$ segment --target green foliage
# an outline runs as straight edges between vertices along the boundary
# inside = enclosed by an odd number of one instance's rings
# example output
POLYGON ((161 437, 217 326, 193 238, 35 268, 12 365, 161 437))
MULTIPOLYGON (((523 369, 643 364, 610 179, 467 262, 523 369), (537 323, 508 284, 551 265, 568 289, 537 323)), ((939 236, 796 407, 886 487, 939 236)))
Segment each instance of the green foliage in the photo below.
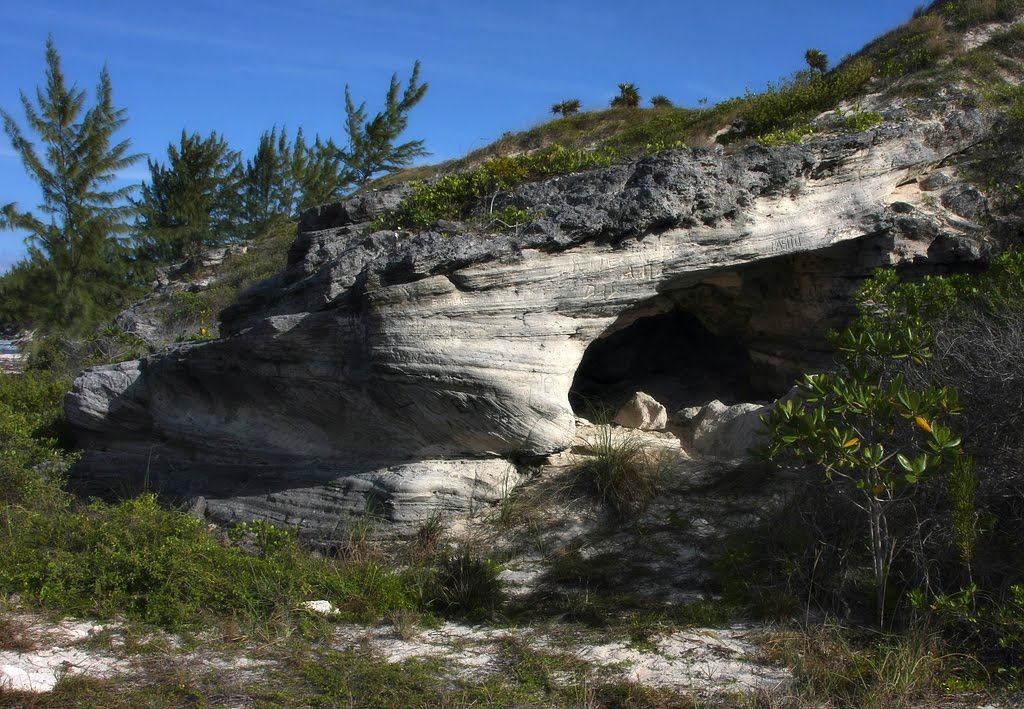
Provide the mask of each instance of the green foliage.
POLYGON ((257 521, 234 533, 236 539, 252 536, 252 552, 221 543, 198 518, 162 509, 153 495, 145 495, 110 506, 97 502, 81 510, 62 510, 45 514, 37 510, 8 506, 0 511, 0 552, 12 562, 0 570, 0 590, 21 594, 24 600, 67 613, 105 617, 123 614, 129 618, 172 628, 202 623, 212 616, 233 616, 254 621, 289 613, 298 603, 315 598, 330 598, 346 617, 356 619, 379 616, 399 608, 417 608, 416 586, 374 563, 340 564, 303 553, 292 534, 257 521))
POLYGON ((60 448, 59 440, 63 435, 63 396, 69 385, 68 381, 47 372, 29 371, 19 375, 0 375, 0 506, 35 504, 46 510, 64 500, 59 488, 67 467, 73 459, 60 448))
POLYGON ((129 141, 116 142, 114 137, 126 122, 125 111, 113 106, 110 76, 103 68, 95 93, 95 105, 86 110, 86 92, 66 83, 57 49, 51 36, 46 42, 46 86, 37 90, 35 103, 23 92, 21 100, 30 131, 39 136, 39 146, 29 138, 9 112, 0 110, 6 133, 29 175, 39 184, 42 194, 38 216, 13 204, 4 205, 0 227, 28 231, 28 264, 3 288, 8 296, 13 284, 19 296, 33 301, 20 313, 23 323, 85 332, 109 314, 134 284, 132 269, 126 265, 126 250, 121 238, 129 229, 126 222, 133 209, 125 203, 131 188, 106 189, 117 173, 137 161, 140 156, 129 154, 129 141))
POLYGON ((909 389, 900 374, 887 381, 879 381, 878 373, 856 362, 862 355, 922 358, 929 356, 927 345, 908 329, 905 338, 849 335, 845 351, 852 363, 840 374, 806 375, 800 383, 800 398, 779 403, 765 421, 771 437, 766 453, 771 458, 789 457, 819 466, 828 480, 839 485, 868 518, 876 592, 876 610, 881 623, 885 616, 888 580, 899 532, 889 528, 890 507, 908 501, 918 483, 952 465, 959 452, 960 439, 938 420, 957 411, 956 392, 946 388, 909 389))
POLYGON ((884 118, 880 113, 867 111, 861 111, 858 107, 849 113, 844 112, 841 108, 836 108, 836 119, 839 125, 848 132, 861 132, 869 129, 884 122, 884 118))
POLYGON ((974 557, 978 533, 978 514, 975 503, 975 494, 978 483, 973 459, 967 455, 961 455, 956 458, 952 467, 949 478, 949 494, 951 510, 952 540, 963 562, 969 566, 974 557))
POLYGON ((238 226, 241 216, 240 192, 243 177, 239 154, 230 149, 225 139, 214 131, 204 140, 197 132, 189 136, 183 129, 178 145, 169 144, 167 150, 168 162, 166 166, 149 160, 150 182, 142 186, 140 198, 136 203, 139 213, 137 241, 141 250, 151 260, 159 263, 199 257, 206 249, 228 243, 240 237, 238 226))
POLYGON ((953 592, 936 594, 931 597, 921 589, 911 592, 910 599, 916 610, 923 615, 949 639, 950 644, 962 652, 969 652, 974 659, 974 663, 965 663, 959 673, 967 678, 976 677, 987 684, 994 680, 1018 689, 1024 686, 1024 585, 1012 584, 1003 598, 984 593, 976 584, 972 583, 953 592))
POLYGON ((868 52, 875 64, 878 75, 885 77, 897 77, 930 69, 936 66, 940 59, 948 55, 952 51, 953 40, 939 14, 929 12, 913 18, 905 24, 868 45, 868 52))
POLYGON ((656 95, 649 100, 653 108, 673 108, 674 106, 672 101, 667 97, 663 95, 656 95))
POLYGON ((756 142, 761 145, 768 147, 777 147, 783 145, 801 144, 807 136, 811 135, 815 132, 813 127, 809 124, 805 124, 789 129, 778 129, 757 137, 756 142))
POLYGON ((641 102, 641 98, 637 87, 631 83, 620 83, 618 86, 619 90, 619 94, 611 100, 611 108, 638 108, 641 102))
POLYGON ((688 139, 693 133, 695 124, 699 117, 699 112, 675 108, 663 108, 655 111, 640 111, 626 113, 630 116, 635 116, 612 137, 603 142, 604 147, 624 156, 639 156, 659 152, 663 150, 685 147, 688 139))
POLYGON ((955 27, 962 30, 989 22, 1012 20, 1024 7, 1024 3, 1020 0, 937 0, 932 7, 938 10, 939 14, 953 22, 955 27))
POLYGON ((307 145, 303 132, 300 127, 293 142, 288 139, 287 130, 274 128, 268 133, 263 133, 253 158, 246 163, 243 198, 245 219, 250 229, 257 230, 265 227, 273 220, 295 219, 305 209, 337 200, 350 188, 355 177, 343 162, 340 153, 331 141, 324 142, 317 136, 312 145, 307 145))
POLYGON ((778 85, 769 84, 766 91, 756 94, 749 92, 743 99, 733 101, 744 128, 729 138, 763 135, 780 129, 785 130, 807 123, 820 112, 834 108, 840 102, 857 94, 871 78, 874 67, 869 61, 857 61, 823 76, 813 76, 807 72, 795 74, 791 79, 778 85))
POLYGON ((552 114, 560 115, 564 118, 572 116, 576 114, 580 111, 582 105, 580 99, 570 99, 552 105, 551 110, 552 114))
MULTIPOLYGON (((516 185, 546 177, 610 165, 615 155, 609 150, 594 152, 579 150, 569 150, 557 145, 537 153, 510 157, 497 157, 470 171, 445 176, 431 183, 416 184, 413 193, 402 202, 397 211, 374 221, 373 229, 425 228, 441 219, 464 219, 471 215, 471 210, 486 198, 493 198, 497 193, 511 191, 516 185)), ((524 213, 517 209, 519 217, 524 213)), ((489 207, 492 199, 487 199, 489 207)))
POLYGON ((805 53, 805 60, 808 66, 811 71, 823 76, 828 71, 828 58, 826 54, 815 48, 810 48, 805 53))
POLYGON ((420 63, 417 59, 405 89, 399 99, 400 85, 396 74, 392 76, 384 110, 368 120, 365 101, 356 107, 352 101, 348 85, 345 91, 346 127, 349 143, 348 148, 342 152, 346 168, 353 172, 355 184, 362 186, 381 171, 389 172, 408 166, 415 158, 428 154, 421 139, 396 145, 395 142, 407 127, 409 111, 424 98, 429 85, 419 83, 420 63))

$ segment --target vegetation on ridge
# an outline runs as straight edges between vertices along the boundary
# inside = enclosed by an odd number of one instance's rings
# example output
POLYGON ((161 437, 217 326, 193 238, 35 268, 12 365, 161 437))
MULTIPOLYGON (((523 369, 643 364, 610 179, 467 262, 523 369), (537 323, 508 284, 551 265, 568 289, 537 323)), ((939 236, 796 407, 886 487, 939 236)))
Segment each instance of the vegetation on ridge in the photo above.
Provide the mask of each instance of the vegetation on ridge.
MULTIPOLYGON (((508 676, 452 685, 436 661, 389 663, 360 649, 328 650, 311 643, 334 632, 333 621, 313 617, 299 606, 314 597, 331 600, 342 619, 430 625, 446 617, 508 623, 497 559, 487 550, 442 541, 438 519, 428 520, 390 561, 365 541, 370 518, 355 519, 331 545, 312 551, 287 530, 257 521, 213 532, 195 518, 164 508, 149 491, 115 504, 73 500, 62 478, 75 455, 64 447, 61 396, 69 385, 61 370, 135 354, 137 343, 93 326, 117 308, 155 264, 198 255, 209 246, 251 237, 249 252, 228 258, 215 286, 174 295, 167 314, 190 333, 215 333, 217 312, 243 287, 280 269, 297 210, 368 180, 374 164, 388 171, 423 148, 417 140, 396 146, 403 116, 422 97, 417 65, 403 95, 396 78, 377 124, 348 100, 350 154, 332 153, 329 142, 272 130, 246 165, 219 135, 187 135, 168 149, 168 165, 150 163, 151 180, 139 201, 138 251, 105 290, 89 282, 104 275, 95 259, 125 246, 117 239, 101 245, 95 232, 54 232, 39 219, 8 207, 7 222, 38 226, 38 242, 80 254, 82 267, 62 287, 78 294, 52 313, 32 310, 40 285, 63 276, 58 248, 0 280, 1 315, 94 334, 75 344, 43 340, 26 375, 0 378, 0 599, 24 606, 189 630, 212 624, 292 651, 289 668, 252 690, 269 705, 370 702, 428 706, 443 702, 678 706, 677 693, 596 679, 565 653, 507 642, 501 652, 508 676), (355 159, 361 139, 394 148, 355 159), (67 319, 81 302, 82 322, 67 319)), ((795 667, 795 701, 810 705, 881 706, 940 703, 948 693, 1024 687, 1024 480, 1020 462, 1024 454, 1024 258, 1010 251, 985 272, 902 282, 894 271, 877 274, 858 293, 861 318, 835 339, 840 369, 804 378, 802 396, 770 417, 772 458, 808 466, 804 487, 779 518, 735 538, 715 566, 712 582, 726 600, 668 612, 672 623, 727 622, 740 606, 753 615, 804 621, 780 629, 763 658, 795 667)), ((826 57, 807 51, 808 71, 714 107, 639 109, 638 105, 581 113, 571 100, 555 105, 562 116, 424 177, 397 213, 383 216, 373 228, 424 228, 444 219, 481 219, 490 228, 531 218, 513 198, 516 186, 545 177, 599 167, 671 146, 707 144, 718 131, 727 145, 800 141, 808 129, 865 131, 884 119, 873 111, 838 111, 871 90, 915 97, 941 83, 967 88, 963 99, 1001 108, 1015 135, 1024 121, 1024 93, 999 77, 1019 70, 1021 26, 1009 27, 978 48, 963 50, 957 32, 1024 11, 1024 2, 1007 0, 940 1, 830 70, 826 57)), ((632 442, 608 440, 589 469, 597 495, 623 518, 642 508, 655 489, 656 472, 632 442)), ((652 634, 637 613, 623 621, 565 597, 546 599, 581 634, 601 623, 638 645, 652 634)), ((138 688, 85 680, 60 684, 53 702, 148 704, 138 688)), ((988 189, 991 203, 1019 216, 1024 187, 986 165, 973 179, 988 189)), ((119 122, 104 73, 91 125, 98 136, 119 122)), ((207 689, 175 680, 162 688, 158 704, 203 703, 207 689)), ((53 45, 48 48, 48 98, 82 104, 83 96, 65 88, 53 45)), ((610 561, 576 553, 556 560, 566 575, 610 561)), ((1013 134, 993 149, 1004 162, 1020 152, 1013 134)), ((129 154, 98 152, 94 177, 129 154)), ((113 220, 109 237, 128 223, 104 204, 93 216, 113 220)), ((48 207, 74 215, 99 205, 55 204, 48 207)), ((5 126, 16 141, 21 131, 6 113, 5 126)))

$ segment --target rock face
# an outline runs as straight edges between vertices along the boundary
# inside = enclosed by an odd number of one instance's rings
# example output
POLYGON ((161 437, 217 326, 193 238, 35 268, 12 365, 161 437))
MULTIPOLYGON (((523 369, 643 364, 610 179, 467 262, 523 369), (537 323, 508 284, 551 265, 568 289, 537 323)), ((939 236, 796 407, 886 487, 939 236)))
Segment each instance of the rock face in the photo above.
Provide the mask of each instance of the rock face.
POLYGON ((869 132, 826 136, 802 145, 769 149, 754 145, 732 154, 700 149, 669 151, 626 164, 522 186, 505 201, 540 216, 514 234, 481 232, 471 224, 444 224, 444 231, 368 233, 372 216, 397 204, 408 188, 372 193, 303 214, 286 270, 248 292, 222 314, 221 339, 182 347, 138 362, 88 370, 77 380, 65 405, 85 454, 75 474, 89 488, 125 489, 129 472, 179 497, 203 496, 214 518, 237 519, 260 515, 325 534, 336 525, 340 513, 369 507, 408 525, 437 508, 463 512, 493 500, 519 479, 514 466, 567 448, 574 438, 575 416, 569 394, 580 394, 579 410, 618 366, 671 409, 708 401, 720 374, 712 343, 728 341, 744 391, 768 400, 786 392, 796 372, 828 361, 824 332, 848 320, 852 287, 878 265, 937 270, 985 258, 989 247, 975 219, 984 206, 955 179, 955 160, 991 128, 983 112, 968 109, 932 119, 892 119, 869 132), (588 347, 641 326, 684 315, 687 325, 666 327, 675 354, 653 366, 614 362, 615 352, 588 359, 588 347), (918 181, 926 179, 939 199, 923 199, 918 181))

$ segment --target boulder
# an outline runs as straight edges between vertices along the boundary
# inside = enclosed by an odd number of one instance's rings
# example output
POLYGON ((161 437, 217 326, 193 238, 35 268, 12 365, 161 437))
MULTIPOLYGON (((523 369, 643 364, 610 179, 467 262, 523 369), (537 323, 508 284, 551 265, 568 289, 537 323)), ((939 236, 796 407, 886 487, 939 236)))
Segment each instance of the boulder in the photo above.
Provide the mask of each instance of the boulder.
POLYGON ((726 462, 743 462, 752 459, 751 449, 764 442, 766 430, 760 418, 767 413, 768 407, 752 403, 742 403, 729 406, 716 399, 703 407, 693 422, 692 437, 689 451, 691 455, 726 462))
POLYGON ((668 418, 666 408, 651 396, 643 392, 637 392, 619 409, 612 421, 619 426, 647 431, 660 431, 666 427, 668 418))

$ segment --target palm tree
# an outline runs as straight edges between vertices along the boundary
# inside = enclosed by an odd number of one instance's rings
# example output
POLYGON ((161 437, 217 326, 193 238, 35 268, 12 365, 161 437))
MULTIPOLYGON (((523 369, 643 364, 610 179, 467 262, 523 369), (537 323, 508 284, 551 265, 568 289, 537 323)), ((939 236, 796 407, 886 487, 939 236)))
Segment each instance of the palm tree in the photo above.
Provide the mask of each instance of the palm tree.
POLYGON ((672 108, 674 105, 672 101, 667 97, 663 95, 658 95, 650 99, 651 107, 658 108, 672 108))
POLYGON ((828 56, 816 48, 811 48, 806 51, 805 55, 805 59, 812 72, 816 72, 820 75, 824 75, 828 68, 828 56))
POLYGON ((568 117, 577 113, 581 107, 581 101, 578 99, 570 99, 552 105, 551 110, 552 114, 559 114, 563 117, 568 117))
POLYGON ((612 99, 611 104, 612 108, 636 108, 640 106, 641 98, 637 88, 633 83, 620 83, 618 86, 620 92, 619 95, 612 99))

